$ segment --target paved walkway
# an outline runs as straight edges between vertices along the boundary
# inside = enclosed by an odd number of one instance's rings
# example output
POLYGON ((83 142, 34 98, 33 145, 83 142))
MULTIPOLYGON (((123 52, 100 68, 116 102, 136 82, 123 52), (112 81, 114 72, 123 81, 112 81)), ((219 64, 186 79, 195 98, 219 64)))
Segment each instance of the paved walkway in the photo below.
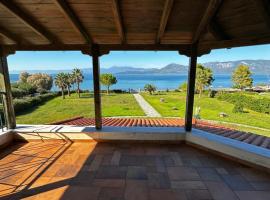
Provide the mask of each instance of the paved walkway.
POLYGON ((133 94, 135 98, 139 105, 142 109, 146 115, 146 116, 151 117, 161 117, 161 115, 146 101, 141 95, 137 93, 138 94, 133 94))

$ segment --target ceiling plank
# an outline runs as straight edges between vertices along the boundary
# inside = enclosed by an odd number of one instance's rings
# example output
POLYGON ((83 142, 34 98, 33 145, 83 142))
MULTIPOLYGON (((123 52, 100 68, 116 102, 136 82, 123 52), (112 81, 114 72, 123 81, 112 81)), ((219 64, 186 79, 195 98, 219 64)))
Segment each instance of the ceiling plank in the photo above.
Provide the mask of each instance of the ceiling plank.
POLYGON ((172 9, 174 0, 166 0, 164 5, 163 12, 161 18, 160 24, 157 35, 156 39, 156 43, 158 43, 159 44, 162 37, 165 31, 168 20, 172 9))
POLYGON ((0 27, 0 35, 2 35, 12 41, 16 44, 20 44, 21 42, 21 40, 17 37, 19 36, 17 36, 8 30, 1 26, 0 27))
POLYGON ((205 29, 206 30, 214 16, 215 16, 218 9, 222 2, 222 0, 209 0, 209 3, 207 8, 196 30, 192 39, 192 43, 198 42, 201 37, 204 33, 205 29))
POLYGON ((87 44, 92 44, 92 39, 91 37, 84 26, 83 25, 78 17, 72 9, 65 0, 54 0, 55 3, 59 8, 66 18, 77 32, 82 36, 87 44))
POLYGON ((267 24, 267 25, 270 29, 270 6, 268 1, 266 0, 254 0, 251 2, 255 3, 256 9, 258 10, 258 14, 259 13, 263 16, 264 20, 267 24))
POLYGON ((122 17, 120 11, 119 4, 119 0, 111 0, 111 4, 113 13, 116 26, 118 33, 120 37, 121 43, 125 43, 125 35, 124 30, 122 17))
POLYGON ((15 16, 26 25, 39 35, 46 39, 47 40, 52 43, 60 43, 59 40, 44 27, 40 24, 32 17, 15 4, 14 4, 12 0, 0 0, 0 5, 1 5, 15 16))
POLYGON ((208 27, 208 31, 218 40, 228 40, 233 39, 227 34, 226 34, 218 22, 214 19, 210 22, 210 23, 208 27))

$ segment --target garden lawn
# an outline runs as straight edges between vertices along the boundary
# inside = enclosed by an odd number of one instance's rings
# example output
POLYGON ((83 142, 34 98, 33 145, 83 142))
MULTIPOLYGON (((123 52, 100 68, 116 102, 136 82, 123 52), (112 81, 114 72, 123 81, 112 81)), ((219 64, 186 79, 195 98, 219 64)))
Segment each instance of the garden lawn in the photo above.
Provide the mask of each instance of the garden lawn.
MULTIPOLYGON (((17 114, 16 119, 18 124, 46 124, 68 119, 79 116, 90 117, 94 117, 94 106, 93 95, 88 93, 83 93, 79 99, 77 94, 72 94, 71 97, 66 96, 66 99, 63 100, 62 97, 57 97, 44 103, 44 104, 31 109, 19 114, 17 114)), ((144 116, 143 112, 137 103, 132 94, 112 94, 108 95, 104 94, 102 97, 102 113, 104 117, 115 116, 144 116)))
MULTIPOLYGON (((232 112, 234 105, 223 101, 221 101, 216 98, 210 98, 206 96, 202 96, 199 100, 198 95, 195 95, 195 102, 194 113, 196 106, 200 106, 201 110, 200 115, 202 119, 219 121, 226 122, 241 124, 268 129, 269 131, 264 131, 257 129, 240 126, 225 124, 228 126, 247 131, 255 132, 259 134, 266 135, 270 136, 270 119, 270 115, 256 112, 249 110, 245 110, 245 113, 234 113, 232 112), (228 114, 228 117, 221 118, 218 114, 222 112, 228 114)), ((184 117, 185 113, 185 102, 186 94, 183 92, 164 92, 154 95, 150 95, 147 93, 142 93, 142 95, 162 116, 169 117, 184 117), (159 101, 162 98, 164 98, 164 102, 159 101), (174 107, 179 110, 174 110, 173 106, 174 107)))

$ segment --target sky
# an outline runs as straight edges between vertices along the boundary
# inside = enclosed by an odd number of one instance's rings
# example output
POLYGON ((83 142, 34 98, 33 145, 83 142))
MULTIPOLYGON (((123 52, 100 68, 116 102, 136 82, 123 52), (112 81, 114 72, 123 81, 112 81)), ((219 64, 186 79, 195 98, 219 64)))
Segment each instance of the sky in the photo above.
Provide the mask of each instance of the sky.
MULTIPOLYGON (((20 51, 13 55, 9 55, 8 59, 9 71, 39 70, 49 69, 47 70, 63 69, 84 68, 90 68, 92 64, 91 57, 84 55, 80 52, 71 51, 73 52, 55 51, 51 52, 31 51, 28 52, 20 51)), ((175 63, 184 65, 188 65, 188 57, 181 55, 174 51, 161 51, 157 52, 153 51, 114 51, 101 57, 100 64, 101 68, 108 68, 114 66, 129 66, 147 68, 161 68, 171 63, 175 63)), ((209 54, 199 57, 198 62, 201 63, 216 61, 230 61, 246 59, 270 59, 270 45, 257 45, 259 46, 254 46, 226 49, 214 50, 209 54)))

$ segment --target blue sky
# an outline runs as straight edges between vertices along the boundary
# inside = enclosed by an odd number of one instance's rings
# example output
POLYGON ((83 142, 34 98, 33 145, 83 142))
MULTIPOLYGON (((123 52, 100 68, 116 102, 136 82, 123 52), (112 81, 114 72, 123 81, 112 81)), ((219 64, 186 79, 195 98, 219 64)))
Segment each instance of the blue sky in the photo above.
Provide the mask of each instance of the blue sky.
MULTIPOLYGON (((30 52, 16 52, 16 54, 8 56, 9 68, 10 71, 19 71, 37 69, 43 70, 46 69, 50 70, 59 69, 71 69, 75 67, 82 68, 90 67, 92 63, 90 57, 82 54, 79 52, 36 52, 32 51, 30 52)), ((120 51, 116 52, 111 52, 107 55, 101 56, 101 68, 108 68, 112 66, 129 66, 149 68, 154 67, 159 68, 171 63, 175 63, 187 65, 188 63, 188 57, 180 55, 176 52, 158 52, 150 51, 152 52, 143 51, 139 52, 125 51, 120 51)), ((213 61, 229 61, 245 59, 270 59, 270 45, 260 45, 258 46, 242 47, 238 48, 214 50, 210 53, 199 58, 198 62, 203 63, 213 61)))

